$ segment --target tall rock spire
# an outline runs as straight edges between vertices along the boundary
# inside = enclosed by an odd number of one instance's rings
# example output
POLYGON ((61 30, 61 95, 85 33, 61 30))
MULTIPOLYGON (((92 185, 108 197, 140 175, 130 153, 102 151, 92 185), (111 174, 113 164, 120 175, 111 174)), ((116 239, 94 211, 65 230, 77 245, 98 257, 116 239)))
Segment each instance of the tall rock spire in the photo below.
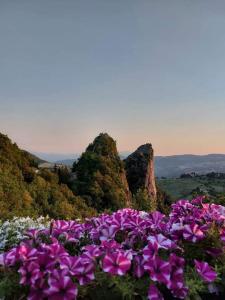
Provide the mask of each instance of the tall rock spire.
POLYGON ((130 191, 134 194, 141 188, 146 188, 149 196, 156 202, 157 191, 155 182, 154 167, 154 152, 151 144, 148 143, 141 146, 134 152, 128 156, 125 160, 125 167, 127 176, 127 180, 129 185, 130 191))
POLYGON ((78 195, 82 196, 90 205, 99 210, 110 209, 116 209, 130 206, 131 202, 131 196, 127 181, 123 163, 118 154, 115 140, 110 137, 107 133, 100 133, 87 148, 78 161, 73 165, 73 170, 76 174, 76 178, 73 185, 73 191, 78 195))

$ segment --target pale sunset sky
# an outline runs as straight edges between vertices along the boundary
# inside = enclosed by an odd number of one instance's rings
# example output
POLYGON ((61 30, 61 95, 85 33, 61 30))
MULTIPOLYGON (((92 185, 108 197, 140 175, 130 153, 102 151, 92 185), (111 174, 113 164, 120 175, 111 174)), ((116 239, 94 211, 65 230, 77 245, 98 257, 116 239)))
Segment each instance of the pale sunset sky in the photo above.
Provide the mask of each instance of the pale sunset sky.
POLYGON ((143 143, 152 142, 156 155, 225 153, 225 0, 212 0, 48 0, 0 0, 0 132, 6 134, 21 147, 32 152, 57 153, 68 155, 82 152, 99 132, 108 132, 117 142, 119 151, 132 151, 143 143))

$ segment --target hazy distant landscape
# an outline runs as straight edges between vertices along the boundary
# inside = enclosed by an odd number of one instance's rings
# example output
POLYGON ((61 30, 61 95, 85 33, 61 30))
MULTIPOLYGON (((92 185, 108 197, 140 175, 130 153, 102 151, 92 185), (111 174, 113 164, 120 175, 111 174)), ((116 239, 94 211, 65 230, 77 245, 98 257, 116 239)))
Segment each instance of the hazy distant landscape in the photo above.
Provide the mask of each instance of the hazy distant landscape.
MULTIPOLYGON (((158 177, 167 177, 171 178, 178 177, 182 174, 186 173, 190 173, 205 174, 212 172, 225 173, 225 154, 210 154, 206 155, 184 155, 162 156, 155 156, 155 175, 158 177)), ((80 155, 78 154, 73 155, 74 159, 70 158, 64 159, 54 159, 54 155, 48 154, 49 155, 40 154, 39 156, 44 159, 48 160, 48 158, 50 162, 62 163, 68 166, 73 166, 74 161, 78 159, 80 155)), ((129 152, 123 152, 119 154, 121 158, 126 158, 129 154, 129 152)))

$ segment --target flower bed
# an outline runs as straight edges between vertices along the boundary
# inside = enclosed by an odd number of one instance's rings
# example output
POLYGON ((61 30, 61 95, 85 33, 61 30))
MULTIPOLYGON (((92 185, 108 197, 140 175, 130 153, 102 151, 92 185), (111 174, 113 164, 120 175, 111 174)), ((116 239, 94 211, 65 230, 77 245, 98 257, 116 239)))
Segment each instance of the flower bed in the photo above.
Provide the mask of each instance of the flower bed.
POLYGON ((8 220, 4 222, 0 223, 0 252, 1 252, 16 245, 22 240, 26 237, 25 232, 29 229, 34 228, 39 229, 43 229, 49 226, 50 222, 49 218, 40 217, 36 219, 33 219, 29 217, 14 217, 11 221, 8 220))
POLYGON ((203 199, 199 197, 191 201, 181 200, 172 205, 170 215, 166 216, 158 212, 148 213, 131 209, 122 209, 110 215, 105 214, 86 220, 84 224, 76 221, 53 221, 49 228, 28 230, 27 237, 17 246, 1 255, 2 272, 1 276, 4 283, 0 283, 0 297, 7 299, 26 297, 30 300, 43 299, 57 300, 84 299, 148 299, 152 300, 163 299, 186 299, 193 296, 200 296, 204 299, 224 299, 225 251, 225 206, 202 203, 203 199), (5 292, 6 278, 11 279, 11 287, 19 282, 18 289, 5 292))

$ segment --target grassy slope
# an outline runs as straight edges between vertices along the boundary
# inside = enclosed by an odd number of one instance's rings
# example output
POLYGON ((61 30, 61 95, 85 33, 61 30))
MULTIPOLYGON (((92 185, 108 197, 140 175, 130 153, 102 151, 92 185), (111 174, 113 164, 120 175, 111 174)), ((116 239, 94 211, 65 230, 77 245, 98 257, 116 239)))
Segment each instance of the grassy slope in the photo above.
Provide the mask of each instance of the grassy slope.
POLYGON ((166 192, 175 199, 186 198, 191 198, 192 194, 192 191, 196 189, 196 188, 200 188, 203 191, 207 191, 210 195, 215 196, 216 193, 225 193, 225 179, 211 179, 203 177, 199 178, 197 177, 195 178, 180 178, 160 179, 158 180, 158 184, 160 188, 166 192))

